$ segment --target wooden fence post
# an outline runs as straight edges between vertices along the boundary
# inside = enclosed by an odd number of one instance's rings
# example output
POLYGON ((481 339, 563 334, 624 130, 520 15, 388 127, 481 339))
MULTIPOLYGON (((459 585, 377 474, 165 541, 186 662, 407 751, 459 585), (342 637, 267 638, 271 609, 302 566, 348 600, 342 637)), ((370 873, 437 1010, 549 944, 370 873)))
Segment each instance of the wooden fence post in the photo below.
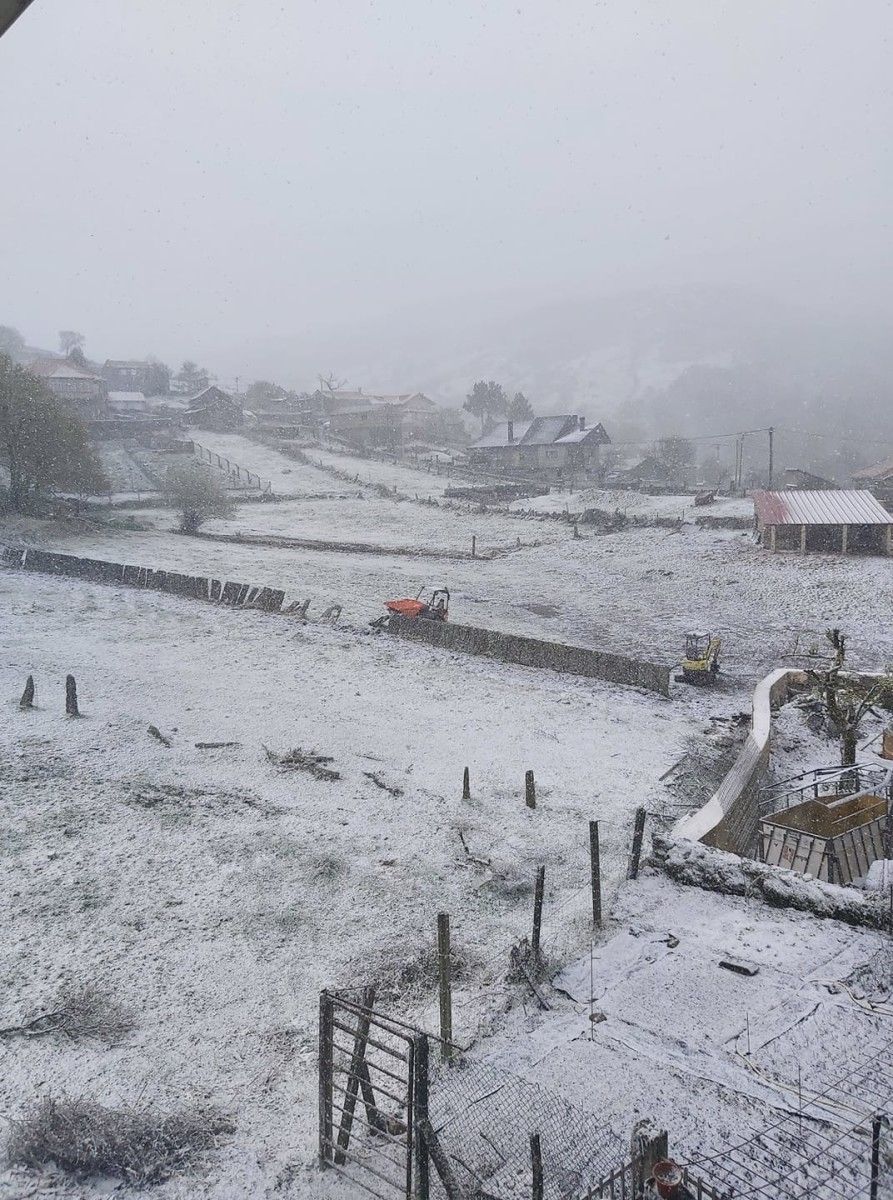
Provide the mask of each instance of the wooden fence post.
POLYGON ((33 703, 35 694, 35 690, 33 677, 30 673, 27 678, 26 683, 20 702, 20 708, 25 709, 33 707, 33 703))
POLYGON ((468 800, 471 798, 470 787, 470 778, 469 767, 465 765, 463 772, 463 781, 462 800, 468 800))
POLYGON ((536 797, 534 773, 533 770, 527 770, 525 776, 525 799, 527 807, 532 809, 536 809, 536 797))
POLYGON ((333 1001, 328 992, 324 991, 320 994, 319 1013, 319 1158, 322 1168, 332 1161, 332 1135, 333 1131, 332 1102, 333 1095, 332 1082, 333 1078, 332 1067, 333 1048, 332 1037, 333 1001))
POLYGON ((76 681, 74 676, 70 674, 66 676, 66 714, 75 717, 79 716, 76 681))
POLYGON ((443 1061, 449 1061, 452 1053, 452 1012, 451 979, 450 926, 449 913, 439 913, 437 919, 437 945, 439 984, 441 1056, 443 1061))
POLYGON ((530 1134, 531 1172, 531 1196, 532 1200, 543 1200, 544 1194, 543 1170, 540 1134, 530 1134))
POLYGON ((471 556, 473 560, 476 556, 476 536, 472 534, 471 549, 471 556))
POLYGON ((589 821, 590 847, 591 882, 592 902, 592 917, 593 927, 598 929, 602 928, 602 901, 601 886, 599 828, 598 821, 589 821))
POLYGON ((533 923, 531 948, 534 961, 537 965, 540 960, 541 931, 544 890, 545 865, 538 866, 535 886, 533 923))
POLYGON ((632 848, 628 872, 628 879, 634 879, 638 878, 643 843, 646 813, 645 808, 637 808, 635 815, 632 848))
POLYGON ((425 1034, 417 1034, 413 1044, 413 1102, 412 1106, 413 1134, 413 1149, 415 1161, 415 1200, 429 1200, 430 1195, 429 1172, 429 1158, 425 1128, 428 1122, 428 1098, 429 1094, 428 1077, 428 1042, 425 1034))

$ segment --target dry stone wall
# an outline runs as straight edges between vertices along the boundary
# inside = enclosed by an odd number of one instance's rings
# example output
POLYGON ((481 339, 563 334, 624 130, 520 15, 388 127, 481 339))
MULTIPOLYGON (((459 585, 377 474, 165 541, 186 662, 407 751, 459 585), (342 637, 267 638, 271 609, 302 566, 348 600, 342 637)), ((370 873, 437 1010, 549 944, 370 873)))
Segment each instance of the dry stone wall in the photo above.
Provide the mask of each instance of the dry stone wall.
POLYGON ((615 654, 486 629, 436 621, 391 616, 385 626, 390 633, 457 651, 496 658, 504 662, 595 678, 652 691, 669 697, 669 668, 615 654))
POLYGON ((270 612, 296 611, 300 608, 296 603, 284 609, 285 590, 189 575, 181 573, 33 549, 5 548, 2 554, 3 565, 29 570, 76 577, 92 581, 158 590, 203 601, 270 612))

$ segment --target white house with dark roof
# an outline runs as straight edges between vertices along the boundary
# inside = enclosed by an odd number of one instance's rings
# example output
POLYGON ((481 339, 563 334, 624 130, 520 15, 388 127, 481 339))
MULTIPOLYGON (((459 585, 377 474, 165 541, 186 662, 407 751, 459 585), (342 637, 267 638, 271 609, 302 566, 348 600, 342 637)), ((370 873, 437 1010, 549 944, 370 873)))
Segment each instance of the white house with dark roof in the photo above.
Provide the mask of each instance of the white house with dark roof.
POLYGON ((600 422, 588 428, 584 417, 575 415, 535 417, 529 421, 507 421, 497 424, 469 447, 469 456, 475 463, 497 471, 534 471, 560 477, 575 471, 597 472, 600 465, 600 447, 610 443, 610 437, 600 422))

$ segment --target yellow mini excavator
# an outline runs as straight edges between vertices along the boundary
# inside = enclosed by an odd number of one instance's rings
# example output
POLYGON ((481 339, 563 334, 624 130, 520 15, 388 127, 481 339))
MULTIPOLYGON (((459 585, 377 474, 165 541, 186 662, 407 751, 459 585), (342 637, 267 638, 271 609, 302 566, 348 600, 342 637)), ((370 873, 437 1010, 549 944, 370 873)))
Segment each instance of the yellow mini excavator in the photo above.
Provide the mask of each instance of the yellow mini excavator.
POLYGON ((682 678, 685 682, 696 685, 710 685, 715 684, 719 668, 719 658, 721 646, 720 638, 709 633, 692 632, 686 634, 684 657, 682 663, 682 678))

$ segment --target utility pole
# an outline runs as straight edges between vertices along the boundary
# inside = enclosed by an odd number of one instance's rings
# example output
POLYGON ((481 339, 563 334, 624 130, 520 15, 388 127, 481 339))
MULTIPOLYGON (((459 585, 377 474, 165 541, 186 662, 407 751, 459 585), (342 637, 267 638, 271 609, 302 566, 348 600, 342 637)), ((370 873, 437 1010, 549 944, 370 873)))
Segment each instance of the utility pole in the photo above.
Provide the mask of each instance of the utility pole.
POLYGON ((773 443, 774 435, 774 428, 769 426, 768 431, 768 489, 771 490, 773 485, 774 447, 773 443))

